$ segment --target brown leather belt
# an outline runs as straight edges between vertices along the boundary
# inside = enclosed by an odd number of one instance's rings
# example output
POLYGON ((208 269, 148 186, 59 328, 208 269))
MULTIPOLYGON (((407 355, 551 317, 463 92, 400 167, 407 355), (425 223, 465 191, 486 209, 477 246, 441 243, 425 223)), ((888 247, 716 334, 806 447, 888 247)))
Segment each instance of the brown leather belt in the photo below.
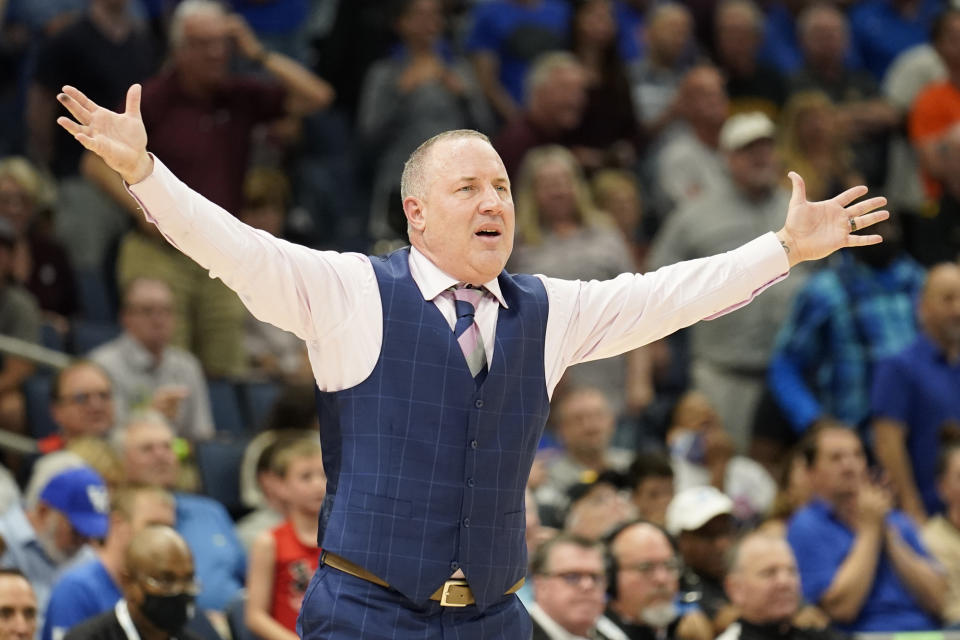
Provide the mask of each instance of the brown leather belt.
MULTIPOLYGON (((441 606, 456 607, 464 607, 475 603, 474 596, 466 580, 458 579, 449 579, 436 591, 430 596, 431 600, 439 602, 441 606)), ((320 565, 324 564, 348 574, 386 588, 390 588, 389 584, 372 573, 342 557, 324 550, 320 559, 320 565)), ((525 577, 521 579, 506 591, 504 595, 509 595, 519 590, 525 582, 525 577)))

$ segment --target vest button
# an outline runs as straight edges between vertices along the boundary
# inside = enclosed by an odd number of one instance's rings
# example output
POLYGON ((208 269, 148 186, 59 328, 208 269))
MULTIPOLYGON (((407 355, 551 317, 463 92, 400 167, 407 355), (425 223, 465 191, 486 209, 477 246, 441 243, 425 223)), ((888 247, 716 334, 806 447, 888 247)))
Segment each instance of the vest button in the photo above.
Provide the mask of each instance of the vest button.
POLYGON ((469 528, 470 524, 470 519, 468 518, 464 518, 462 524, 464 528, 469 528))
POLYGON ((460 568, 460 566, 458 562, 454 561, 450 563, 450 569, 455 571, 456 570, 460 568))
POLYGON ((470 447, 473 449, 477 449, 478 447, 478 441, 475 439, 474 439, 470 441, 470 447))
POLYGON ((477 399, 475 402, 475 407, 478 408, 478 409, 483 407, 484 405, 484 401, 481 399, 477 399))
POLYGON ((471 488, 475 486, 475 482, 473 478, 468 478, 466 481, 466 485, 471 488))

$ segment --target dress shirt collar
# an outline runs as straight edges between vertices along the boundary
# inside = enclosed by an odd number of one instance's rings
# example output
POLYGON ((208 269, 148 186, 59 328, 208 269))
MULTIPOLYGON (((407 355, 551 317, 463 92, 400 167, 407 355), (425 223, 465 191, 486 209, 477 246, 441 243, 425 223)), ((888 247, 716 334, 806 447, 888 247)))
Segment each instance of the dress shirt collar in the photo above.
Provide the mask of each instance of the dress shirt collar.
POLYGON ((590 640, 589 638, 572 634, 555 621, 536 603, 532 603, 529 608, 529 614, 540 626, 544 630, 551 640, 590 640))
MULTIPOLYGON (((460 281, 445 273, 416 248, 411 246, 409 263, 411 274, 426 301, 431 301, 446 290, 459 284, 460 281)), ((497 278, 483 284, 486 290, 495 297, 503 308, 509 308, 501 292, 497 278)))

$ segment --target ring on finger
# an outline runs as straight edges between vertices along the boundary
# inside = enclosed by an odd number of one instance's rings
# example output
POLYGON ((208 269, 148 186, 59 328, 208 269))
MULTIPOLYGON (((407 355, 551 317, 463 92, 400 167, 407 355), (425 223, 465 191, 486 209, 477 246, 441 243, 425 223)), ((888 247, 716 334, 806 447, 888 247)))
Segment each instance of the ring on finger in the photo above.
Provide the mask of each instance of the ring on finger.
POLYGON ((856 217, 850 217, 849 221, 851 232, 856 232, 857 230, 857 226, 856 217))

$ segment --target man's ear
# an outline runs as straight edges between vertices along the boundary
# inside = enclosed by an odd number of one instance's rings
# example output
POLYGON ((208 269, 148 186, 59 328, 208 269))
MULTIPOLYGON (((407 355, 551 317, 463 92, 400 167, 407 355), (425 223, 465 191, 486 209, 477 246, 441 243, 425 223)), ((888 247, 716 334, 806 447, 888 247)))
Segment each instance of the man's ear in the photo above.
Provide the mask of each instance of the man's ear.
POLYGON ((408 196, 403 201, 403 209, 409 225, 412 229, 422 233, 426 225, 425 207, 422 200, 414 196, 408 196))

